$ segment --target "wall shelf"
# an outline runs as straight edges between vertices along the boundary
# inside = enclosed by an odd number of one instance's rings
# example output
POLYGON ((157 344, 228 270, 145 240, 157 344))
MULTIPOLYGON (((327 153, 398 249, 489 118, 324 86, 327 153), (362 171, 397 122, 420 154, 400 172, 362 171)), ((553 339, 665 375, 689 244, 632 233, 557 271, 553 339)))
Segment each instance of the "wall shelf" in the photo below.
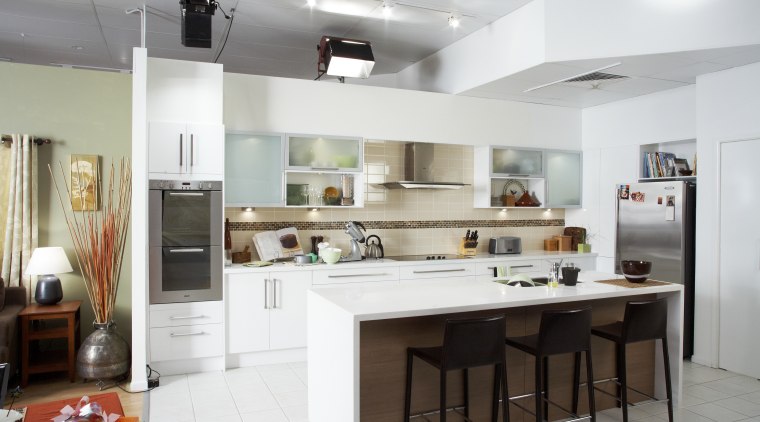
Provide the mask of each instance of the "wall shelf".
POLYGON ((685 159, 688 163, 689 169, 694 170, 694 162, 696 155, 696 139, 679 140, 639 145, 638 167, 638 180, 642 182, 647 181, 670 181, 677 180, 696 181, 696 175, 684 176, 644 177, 646 173, 646 160, 645 158, 647 153, 669 153, 674 154, 677 159, 685 159))

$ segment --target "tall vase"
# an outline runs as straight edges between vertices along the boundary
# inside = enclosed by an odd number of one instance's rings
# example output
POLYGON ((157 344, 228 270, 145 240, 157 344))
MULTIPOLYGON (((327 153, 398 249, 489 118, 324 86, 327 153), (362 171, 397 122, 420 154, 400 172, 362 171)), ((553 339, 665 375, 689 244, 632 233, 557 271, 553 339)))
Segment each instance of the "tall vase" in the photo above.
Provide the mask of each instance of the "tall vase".
POLYGON ((115 322, 111 321, 103 324, 93 323, 95 330, 82 343, 78 352, 76 366, 78 375, 85 379, 106 379, 119 377, 127 373, 130 366, 130 352, 128 343, 116 332, 115 322))

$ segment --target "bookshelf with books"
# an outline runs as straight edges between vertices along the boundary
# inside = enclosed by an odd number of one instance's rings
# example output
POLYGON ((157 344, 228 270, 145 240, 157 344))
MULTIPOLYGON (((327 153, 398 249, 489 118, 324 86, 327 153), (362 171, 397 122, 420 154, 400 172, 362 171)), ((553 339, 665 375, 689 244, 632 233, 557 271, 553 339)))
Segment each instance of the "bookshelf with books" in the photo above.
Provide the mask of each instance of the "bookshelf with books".
POLYGON ((670 180, 696 180, 697 173, 696 170, 696 139, 689 139, 676 141, 646 144, 640 145, 639 164, 639 181, 670 180))

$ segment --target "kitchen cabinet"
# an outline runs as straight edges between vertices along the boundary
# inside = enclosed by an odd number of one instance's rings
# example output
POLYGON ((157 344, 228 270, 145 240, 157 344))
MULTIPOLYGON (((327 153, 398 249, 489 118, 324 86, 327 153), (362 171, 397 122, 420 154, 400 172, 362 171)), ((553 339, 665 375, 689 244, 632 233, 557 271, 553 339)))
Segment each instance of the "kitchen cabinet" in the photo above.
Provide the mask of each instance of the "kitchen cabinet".
POLYGON ((225 206, 232 207, 281 206, 285 205, 284 185, 283 158, 284 134, 263 134, 236 132, 225 134, 225 206))
POLYGON ((338 172, 351 172, 360 173, 363 169, 363 139, 356 137, 346 137, 311 135, 289 135, 286 140, 286 169, 290 170, 313 171, 323 172, 327 171, 338 172))
POLYGON ((229 353, 243 353, 306 347, 306 294, 311 285, 311 271, 300 272, 228 274, 226 295, 227 307, 227 341, 229 353))
POLYGON ((149 318, 150 358, 151 362, 171 361, 209 357, 222 356, 224 352, 223 344, 224 334, 223 314, 225 305, 220 301, 197 302, 151 305, 149 318))
POLYGON ((543 177, 544 173, 544 161, 543 157, 544 151, 539 149, 528 149, 494 146, 490 146, 490 156, 489 161, 491 177, 543 177))
POLYGON ((207 180, 222 180, 224 172, 224 125, 151 121, 149 125, 149 172, 152 178, 159 178, 163 177, 172 178, 195 177, 207 180))
POLYGON ((535 208, 580 208, 582 198, 582 153, 578 151, 566 151, 516 148, 495 146, 475 147, 474 155, 475 159, 473 185, 474 208, 513 208, 503 203, 501 196, 514 193, 516 201, 526 192, 530 194, 534 202, 538 204, 535 208), (487 166, 481 165, 488 162, 487 166))
POLYGON ((582 153, 579 151, 559 151, 545 150, 546 166, 546 202, 545 207, 568 208, 580 208, 582 197, 582 153))

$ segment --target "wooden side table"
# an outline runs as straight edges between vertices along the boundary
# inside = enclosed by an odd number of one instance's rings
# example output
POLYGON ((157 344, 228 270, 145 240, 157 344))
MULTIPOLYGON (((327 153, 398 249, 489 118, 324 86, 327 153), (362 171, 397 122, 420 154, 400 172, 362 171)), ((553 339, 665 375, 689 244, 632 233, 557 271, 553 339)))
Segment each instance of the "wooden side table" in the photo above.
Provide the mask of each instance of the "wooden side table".
POLYGON ((80 308, 82 301, 67 301, 52 305, 45 305, 33 304, 26 307, 19 313, 21 325, 21 386, 26 388, 30 374, 64 371, 68 370, 70 381, 74 382, 76 377, 75 364, 76 354, 80 341, 80 308), (66 357, 49 354, 33 361, 30 354, 30 344, 33 340, 66 338, 68 342, 66 357), (66 320, 66 327, 40 328, 32 327, 33 322, 43 320, 66 320))

